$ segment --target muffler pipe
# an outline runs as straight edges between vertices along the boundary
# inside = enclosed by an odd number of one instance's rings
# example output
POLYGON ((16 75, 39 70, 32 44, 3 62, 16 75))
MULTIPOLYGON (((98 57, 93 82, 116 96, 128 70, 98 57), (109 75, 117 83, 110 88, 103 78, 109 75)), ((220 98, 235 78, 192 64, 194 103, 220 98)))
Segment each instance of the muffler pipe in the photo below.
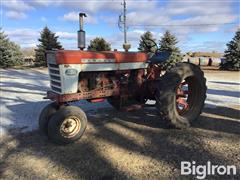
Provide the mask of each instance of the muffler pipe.
POLYGON ((88 16, 84 13, 79 13, 79 20, 80 30, 78 32, 78 47, 80 50, 84 50, 86 41, 86 37, 85 32, 83 29, 83 17, 87 17, 88 16))

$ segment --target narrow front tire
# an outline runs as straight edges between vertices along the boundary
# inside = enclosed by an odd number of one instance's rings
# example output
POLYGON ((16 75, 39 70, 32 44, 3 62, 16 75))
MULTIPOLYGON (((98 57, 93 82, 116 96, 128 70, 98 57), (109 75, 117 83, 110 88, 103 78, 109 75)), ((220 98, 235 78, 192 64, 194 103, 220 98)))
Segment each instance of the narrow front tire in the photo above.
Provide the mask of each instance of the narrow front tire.
POLYGON ((48 123, 53 114, 56 113, 59 107, 57 103, 55 102, 53 102, 49 104, 43 108, 40 114, 39 119, 39 127, 40 131, 44 133, 46 136, 48 132, 48 123))
POLYGON ((50 139, 51 140, 55 143, 58 144, 63 145, 75 142, 76 141, 81 138, 86 128, 87 124, 87 119, 86 115, 80 108, 73 106, 65 106, 58 110, 51 118, 48 125, 48 135, 50 139))

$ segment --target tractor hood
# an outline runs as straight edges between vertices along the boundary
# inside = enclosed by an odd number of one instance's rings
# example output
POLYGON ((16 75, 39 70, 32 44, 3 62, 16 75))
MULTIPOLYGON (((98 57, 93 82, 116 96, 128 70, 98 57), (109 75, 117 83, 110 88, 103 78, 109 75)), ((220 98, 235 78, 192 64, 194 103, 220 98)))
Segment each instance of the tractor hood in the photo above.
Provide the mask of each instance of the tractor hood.
POLYGON ((55 51, 55 56, 57 65, 58 64, 80 64, 99 63, 121 63, 140 62, 146 62, 149 56, 145 53, 137 52, 128 52, 108 51, 104 51, 100 52, 90 51, 70 50, 57 50, 59 51, 55 51))

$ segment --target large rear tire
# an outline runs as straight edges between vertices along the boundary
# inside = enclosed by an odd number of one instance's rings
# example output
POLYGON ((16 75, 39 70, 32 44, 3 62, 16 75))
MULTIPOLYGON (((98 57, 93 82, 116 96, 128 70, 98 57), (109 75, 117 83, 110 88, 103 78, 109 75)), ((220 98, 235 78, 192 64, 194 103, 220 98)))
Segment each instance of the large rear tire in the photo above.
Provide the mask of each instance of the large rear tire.
POLYGON ((156 106, 161 115, 166 122, 171 126, 179 128, 186 128, 190 126, 199 116, 203 108, 206 97, 206 91, 207 89, 206 84, 206 80, 203 73, 199 67, 193 64, 189 63, 178 63, 177 65, 166 72, 159 82, 155 96, 156 100, 156 106))
POLYGON ((65 106, 58 110, 51 118, 48 124, 48 135, 49 137, 54 143, 63 145, 66 144, 72 143, 76 141, 81 138, 86 128, 87 124, 87 119, 86 115, 80 108, 73 106, 65 106))
POLYGON ((48 124, 49 120, 52 116, 55 112, 56 113, 59 107, 56 102, 53 102, 44 107, 40 114, 39 119, 39 127, 40 131, 44 133, 46 136, 47 134, 48 128, 48 124))

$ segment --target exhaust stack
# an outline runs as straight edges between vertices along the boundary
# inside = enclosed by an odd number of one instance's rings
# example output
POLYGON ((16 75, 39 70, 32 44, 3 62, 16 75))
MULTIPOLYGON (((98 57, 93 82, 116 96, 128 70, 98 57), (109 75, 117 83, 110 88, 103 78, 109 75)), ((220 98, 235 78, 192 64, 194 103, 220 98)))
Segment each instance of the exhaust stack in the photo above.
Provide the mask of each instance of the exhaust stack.
POLYGON ((84 13, 79 13, 79 17, 80 29, 78 32, 78 47, 80 50, 84 50, 85 46, 86 39, 85 35, 85 31, 83 29, 83 17, 87 17, 88 16, 84 13))

